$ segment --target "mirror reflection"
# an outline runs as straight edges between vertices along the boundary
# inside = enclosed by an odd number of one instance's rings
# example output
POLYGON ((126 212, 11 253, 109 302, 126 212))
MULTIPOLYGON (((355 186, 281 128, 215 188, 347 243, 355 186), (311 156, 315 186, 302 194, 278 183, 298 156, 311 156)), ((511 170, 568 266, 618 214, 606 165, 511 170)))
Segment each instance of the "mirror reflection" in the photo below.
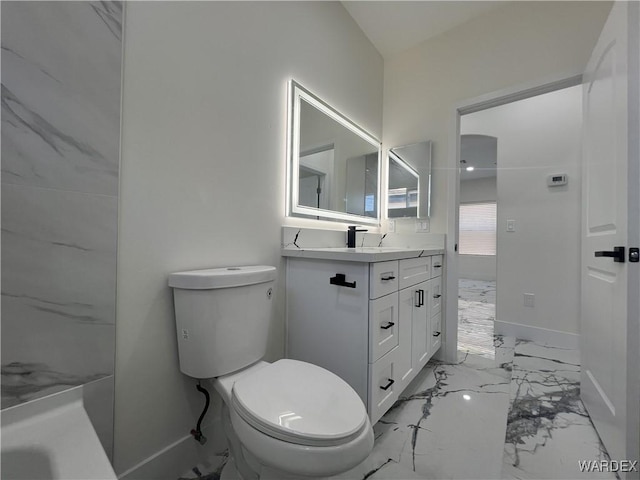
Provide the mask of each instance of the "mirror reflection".
POLYGON ((289 215, 330 220, 374 224, 379 223, 379 164, 380 142, 335 110, 296 83, 292 82, 290 138, 289 202, 289 215))
POLYGON ((392 152, 389 152, 389 171, 388 194, 388 218, 409 217, 417 217, 418 213, 418 191, 419 177, 418 173, 392 152))
POLYGON ((388 218, 425 218, 430 216, 431 176, 431 140, 397 147, 388 150, 388 191, 387 212, 388 218))

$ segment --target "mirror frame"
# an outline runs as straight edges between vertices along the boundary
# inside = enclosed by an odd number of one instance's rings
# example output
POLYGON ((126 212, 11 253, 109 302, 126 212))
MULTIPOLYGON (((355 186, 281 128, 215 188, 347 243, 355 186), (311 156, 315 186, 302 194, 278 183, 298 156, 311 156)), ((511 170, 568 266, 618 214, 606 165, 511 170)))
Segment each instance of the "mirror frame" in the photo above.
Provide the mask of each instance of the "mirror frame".
POLYGON ((321 220, 333 220, 348 223, 374 225, 379 226, 381 221, 381 196, 382 192, 381 163, 382 146, 380 140, 367 132, 337 110, 328 104, 293 80, 289 80, 288 85, 287 149, 287 179, 286 216, 295 218, 298 214, 307 217, 317 217, 321 220), (302 99, 364 140, 377 148, 378 154, 377 179, 377 217, 370 217, 299 205, 299 194, 300 122, 300 103, 302 99))

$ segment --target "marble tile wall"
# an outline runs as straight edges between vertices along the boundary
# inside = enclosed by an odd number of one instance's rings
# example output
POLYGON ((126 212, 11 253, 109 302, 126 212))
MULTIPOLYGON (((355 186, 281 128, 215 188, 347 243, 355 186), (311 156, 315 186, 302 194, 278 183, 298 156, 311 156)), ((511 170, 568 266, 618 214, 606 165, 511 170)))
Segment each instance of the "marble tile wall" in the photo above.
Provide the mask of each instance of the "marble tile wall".
POLYGON ((115 338, 116 245, 117 241, 122 31, 123 6, 121 2, 19 2, 3 1, 1 5, 2 49, 1 92, 2 104, 2 199, 2 306, 2 409, 76 385, 89 383, 85 399, 107 452, 111 451, 115 338))

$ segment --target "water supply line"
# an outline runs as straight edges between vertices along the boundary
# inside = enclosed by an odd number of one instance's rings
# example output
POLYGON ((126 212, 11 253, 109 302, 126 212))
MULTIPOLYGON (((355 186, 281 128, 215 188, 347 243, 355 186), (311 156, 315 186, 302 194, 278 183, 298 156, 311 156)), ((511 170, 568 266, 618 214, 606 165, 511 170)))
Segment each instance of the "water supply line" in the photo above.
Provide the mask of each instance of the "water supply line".
POLYGON ((206 443, 207 439, 202 433, 201 429, 201 425, 202 421, 206 414, 209 407, 210 401, 210 397, 209 393, 206 389, 201 386, 200 379, 196 386, 197 390, 202 393, 205 397, 205 405, 201 414, 197 422, 196 428, 191 430, 191 434, 199 443, 203 445, 206 443))

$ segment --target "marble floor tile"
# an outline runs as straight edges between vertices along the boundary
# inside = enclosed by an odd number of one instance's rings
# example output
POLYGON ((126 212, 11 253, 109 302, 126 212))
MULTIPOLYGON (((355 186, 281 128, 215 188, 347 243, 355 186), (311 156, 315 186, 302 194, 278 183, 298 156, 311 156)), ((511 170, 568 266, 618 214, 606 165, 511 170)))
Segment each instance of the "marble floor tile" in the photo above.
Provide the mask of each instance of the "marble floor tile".
POLYGON ((580 399, 580 361, 578 350, 558 348, 538 345, 532 342, 519 340, 515 346, 512 373, 510 407, 507 426, 502 474, 503 478, 533 479, 616 478, 612 473, 584 473, 580 471, 578 462, 588 460, 608 460, 607 454, 580 399))
POLYGON ((494 354, 493 341, 495 313, 496 283, 492 282, 476 280, 460 279, 459 284, 458 315, 458 349, 473 354, 490 357, 494 354))
POLYGON ((373 455, 389 458, 404 468, 424 478, 495 478, 499 475, 509 393, 509 372, 489 360, 469 356, 456 365, 431 363, 419 374, 391 410, 385 414, 374 428, 376 439, 373 455))
MULTIPOLYGON (((395 404, 374 427, 375 441, 373 450, 364 463, 330 480, 491 479, 532 479, 613 478, 604 474, 580 474, 576 460, 596 460, 608 458, 578 397, 579 356, 577 351, 542 346, 508 337, 496 336, 493 340, 494 354, 492 358, 459 351, 459 362, 454 365, 430 362, 418 375, 395 404)), ((219 478, 221 467, 216 465, 203 478, 214 480, 219 478)))

